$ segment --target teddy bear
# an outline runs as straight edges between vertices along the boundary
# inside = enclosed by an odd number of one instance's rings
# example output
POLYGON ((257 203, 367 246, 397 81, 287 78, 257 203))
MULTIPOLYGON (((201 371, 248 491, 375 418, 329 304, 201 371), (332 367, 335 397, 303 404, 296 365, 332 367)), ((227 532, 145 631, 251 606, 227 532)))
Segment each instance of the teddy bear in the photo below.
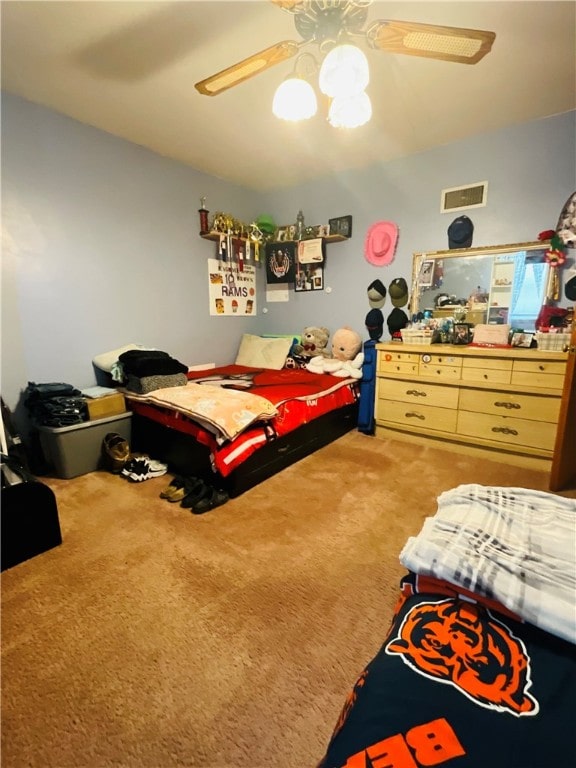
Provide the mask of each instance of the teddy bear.
POLYGON ((317 357, 311 359, 305 366, 307 370, 317 373, 329 373, 338 377, 350 377, 358 379, 362 377, 362 367, 364 360, 364 354, 362 350, 362 341, 360 335, 350 327, 346 326, 339 329, 333 334, 331 346, 331 358, 317 357))
POLYGON ((325 327, 308 326, 304 328, 300 344, 294 344, 289 354, 297 363, 301 363, 303 367, 309 361, 317 357, 322 358, 329 357, 328 344, 330 336, 330 331, 325 327))

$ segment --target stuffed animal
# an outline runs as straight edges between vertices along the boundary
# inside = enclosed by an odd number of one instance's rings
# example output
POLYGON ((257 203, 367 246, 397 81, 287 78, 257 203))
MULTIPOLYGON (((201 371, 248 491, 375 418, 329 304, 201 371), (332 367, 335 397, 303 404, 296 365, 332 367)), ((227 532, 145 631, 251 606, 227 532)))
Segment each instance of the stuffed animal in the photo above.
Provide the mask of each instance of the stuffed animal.
POLYGON ((297 344, 292 347, 291 353, 291 357, 304 358, 306 362, 315 357, 329 357, 328 344, 330 336, 330 331, 324 327, 309 326, 305 327, 302 335, 301 344, 297 344))
POLYGON ((356 332, 347 326, 337 330, 332 337, 331 350, 331 354, 332 358, 342 361, 352 361, 362 349, 362 341, 360 335, 356 332))
POLYGON ((349 327, 343 327, 334 333, 331 346, 332 358, 314 357, 305 366, 307 370, 317 373, 328 373, 340 377, 350 377, 360 379, 362 375, 362 367, 364 360, 364 354, 362 350, 362 341, 360 335, 349 327))

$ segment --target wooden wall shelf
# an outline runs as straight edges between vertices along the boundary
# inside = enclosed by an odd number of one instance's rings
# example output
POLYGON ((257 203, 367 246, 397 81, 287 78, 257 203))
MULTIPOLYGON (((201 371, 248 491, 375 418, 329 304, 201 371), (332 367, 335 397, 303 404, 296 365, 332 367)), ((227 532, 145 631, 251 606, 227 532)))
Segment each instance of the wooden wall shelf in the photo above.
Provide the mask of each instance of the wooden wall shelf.
MULTIPOLYGON (((349 238, 342 235, 331 235, 320 238, 326 243, 334 243, 349 240, 349 238)), ((215 232, 204 232, 199 235, 204 239, 219 242, 221 235, 225 235, 225 233, 215 232)), ((231 235, 232 238, 247 241, 248 238, 231 235)), ((299 242, 297 241, 289 240, 284 242, 299 242)), ((315 239, 317 238, 305 238, 307 240, 315 239)))

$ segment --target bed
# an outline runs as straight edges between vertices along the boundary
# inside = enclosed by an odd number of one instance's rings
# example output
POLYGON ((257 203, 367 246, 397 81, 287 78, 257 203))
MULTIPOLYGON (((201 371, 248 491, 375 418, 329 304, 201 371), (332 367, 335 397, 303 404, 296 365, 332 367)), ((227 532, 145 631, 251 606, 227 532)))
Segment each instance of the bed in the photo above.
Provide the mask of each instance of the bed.
POLYGON ((574 705, 576 698, 576 501, 528 489, 463 485, 439 495, 437 513, 426 521, 420 533, 407 542, 399 557, 407 571, 402 580, 394 616, 380 650, 360 674, 345 703, 319 768, 417 768, 431 766, 471 768, 569 768, 576 764, 574 705))
POLYGON ((231 497, 237 496, 284 468, 341 436, 358 425, 359 379, 310 372, 304 369, 254 367, 235 363, 231 365, 189 372, 187 386, 159 389, 143 395, 125 391, 126 402, 132 413, 132 449, 167 462, 175 473, 200 477, 228 491, 231 497))

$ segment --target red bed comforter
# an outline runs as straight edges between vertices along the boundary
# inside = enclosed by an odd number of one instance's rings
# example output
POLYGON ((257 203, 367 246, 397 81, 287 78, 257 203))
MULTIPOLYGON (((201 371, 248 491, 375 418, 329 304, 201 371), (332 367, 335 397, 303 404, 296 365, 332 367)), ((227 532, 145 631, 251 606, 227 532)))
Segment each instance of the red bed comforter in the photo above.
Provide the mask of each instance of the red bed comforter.
POLYGON ((252 454, 265 444, 331 411, 356 402, 359 396, 358 379, 341 378, 328 374, 313 374, 304 369, 259 369, 236 365, 229 365, 216 368, 189 372, 188 377, 190 381, 246 390, 267 399, 276 407, 277 415, 270 419, 252 424, 233 440, 219 441, 216 436, 184 414, 165 408, 131 399, 128 404, 133 412, 171 428, 191 435, 210 450, 213 466, 223 477, 227 476, 252 454))

